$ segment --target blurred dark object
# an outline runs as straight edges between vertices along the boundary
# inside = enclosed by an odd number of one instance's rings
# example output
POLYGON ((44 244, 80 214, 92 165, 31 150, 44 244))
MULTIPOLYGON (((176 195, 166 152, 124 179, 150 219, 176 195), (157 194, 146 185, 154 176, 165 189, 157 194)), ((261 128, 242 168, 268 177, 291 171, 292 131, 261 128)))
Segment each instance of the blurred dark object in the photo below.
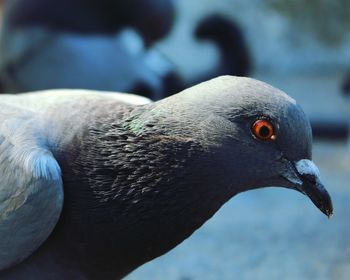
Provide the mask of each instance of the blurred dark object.
MULTIPOLYGON (((342 91, 345 96, 347 100, 346 101, 350 107, 350 72, 348 72, 342 84, 342 91)), ((350 153, 350 116, 348 115, 347 125, 348 143, 348 153, 350 153)), ((350 112, 350 108, 348 108, 348 112, 350 112)))
POLYGON ((200 22, 195 31, 195 37, 201 40, 208 40, 212 41, 216 44, 220 51, 221 58, 218 67, 215 71, 215 76, 224 75, 247 76, 251 73, 251 60, 247 44, 244 38, 243 33, 237 24, 231 20, 229 20, 220 15, 211 15, 200 22))
POLYGON ((350 93, 350 73, 348 73, 345 78, 342 84, 341 88, 344 95, 348 95, 349 97, 350 93))
MULTIPOLYGON (((312 120, 311 122, 313 133, 314 138, 319 138, 333 140, 342 139, 346 139, 349 134, 349 126, 346 120, 333 120, 328 121, 323 119, 324 120, 312 120)), ((349 96, 350 94, 350 73, 348 73, 341 85, 341 90, 343 94, 349 96)))
POLYGON ((133 0, 129 1, 103 0, 65 0, 61 1, 45 0, 13 0, 6 2, 4 25, 1 36, 1 47, 0 76, 3 92, 17 92, 38 90, 54 88, 84 88, 100 90, 131 92, 135 87, 140 89, 137 93, 155 99, 159 99, 167 95, 168 76, 176 76, 174 67, 170 61, 155 49, 150 48, 153 43, 167 35, 171 29, 175 16, 175 10, 172 0, 133 0))
POLYGON ((328 122, 324 120, 317 121, 315 120, 311 120, 311 124, 314 138, 333 140, 342 139, 346 139, 348 136, 348 125, 346 121, 328 121, 328 122))
POLYGON ((220 58, 216 66, 208 72, 197 76, 193 79, 185 83, 175 71, 167 75, 168 78, 166 83, 170 93, 173 94, 181 90, 205 81, 222 75, 247 76, 251 73, 251 60, 249 50, 244 38, 243 33, 240 28, 235 22, 224 17, 221 15, 213 14, 206 17, 198 23, 193 36, 200 41, 205 40, 213 42, 219 50, 220 58))
POLYGON ((251 67, 249 52, 241 30, 237 24, 219 15, 211 15, 199 23, 194 35, 197 39, 213 41, 219 49, 220 59, 216 67, 203 75, 198 75, 190 81, 185 82, 172 62, 151 45, 167 35, 171 29, 175 18, 175 8, 172 0, 132 0, 128 1, 106 0, 11 0, 5 4, 5 16, 0 43, 0 82, 2 86, 2 92, 20 92, 41 90, 55 88, 80 88, 111 91, 132 92, 156 100, 166 97, 198 83, 222 75, 247 76, 251 67))
POLYGON ((205 40, 213 42, 219 50, 220 58, 216 66, 208 72, 202 75, 197 76, 193 79, 186 83, 185 83, 180 79, 180 75, 175 72, 170 73, 167 77, 167 81, 166 83, 170 93, 173 94, 181 90, 216 77, 224 75, 243 76, 248 76, 251 72, 251 60, 249 50, 244 38, 243 33, 239 26, 233 21, 226 18, 221 15, 213 14, 206 17, 199 22, 194 32, 194 37, 198 40, 202 41, 205 40))
POLYGON ((126 1, 112 0, 62 0, 58 1, 54 0, 9 0, 6 4, 11 3, 11 8, 7 10, 8 16, 8 23, 15 28, 26 28, 30 26, 37 26, 44 27, 53 31, 66 32, 84 34, 114 34, 127 26, 136 29, 144 39, 147 44, 153 43, 166 35, 170 30, 173 24, 175 16, 174 6, 171 0, 130 0, 126 1))

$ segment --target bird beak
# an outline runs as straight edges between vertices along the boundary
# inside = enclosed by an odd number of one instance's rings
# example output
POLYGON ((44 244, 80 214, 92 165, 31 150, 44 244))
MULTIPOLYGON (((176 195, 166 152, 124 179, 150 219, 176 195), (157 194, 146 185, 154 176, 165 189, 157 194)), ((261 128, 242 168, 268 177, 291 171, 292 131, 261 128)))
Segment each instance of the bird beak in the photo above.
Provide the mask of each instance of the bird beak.
POLYGON ((297 189, 298 190, 309 197, 316 207, 322 212, 330 218, 333 214, 333 207, 331 198, 329 194, 322 183, 320 179, 320 173, 316 165, 310 160, 304 159, 295 162, 295 168, 297 172, 299 178, 299 182, 294 182, 297 189))

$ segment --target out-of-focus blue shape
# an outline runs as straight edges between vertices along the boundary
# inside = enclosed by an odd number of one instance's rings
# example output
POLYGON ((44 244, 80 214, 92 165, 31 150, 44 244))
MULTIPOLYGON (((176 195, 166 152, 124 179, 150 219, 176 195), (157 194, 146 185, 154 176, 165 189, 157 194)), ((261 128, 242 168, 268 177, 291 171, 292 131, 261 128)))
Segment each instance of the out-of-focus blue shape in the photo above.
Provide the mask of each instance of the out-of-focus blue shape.
MULTIPOLYGON (((194 34, 198 40, 212 41, 220 51, 220 61, 204 74, 197 74, 191 79, 182 76, 173 63, 163 55, 153 44, 167 34, 171 29, 175 16, 175 8, 172 0, 133 0, 126 2, 111 0, 88 0, 64 0, 59 2, 50 0, 14 0, 6 3, 5 15, 0 44, 0 80, 3 92, 18 92, 57 88, 81 88, 138 93, 154 99, 160 99, 203 81, 224 74, 247 76, 250 71, 250 56, 242 32, 237 24, 221 15, 210 15, 199 22, 194 34)), ((192 57, 198 61, 202 57, 192 57)))
POLYGON ((55 88, 83 88, 116 91, 133 91, 141 88, 140 93, 155 99, 160 99, 166 93, 164 80, 173 69, 172 64, 156 50, 148 48, 152 43, 168 33, 173 21, 173 6, 171 1, 146 0, 148 1, 133 0, 134 6, 129 3, 122 4, 118 1, 85 1, 77 0, 71 1, 15 0, 6 3, 4 20, 1 37, 0 54, 0 75, 3 91, 8 92, 28 91, 55 88))

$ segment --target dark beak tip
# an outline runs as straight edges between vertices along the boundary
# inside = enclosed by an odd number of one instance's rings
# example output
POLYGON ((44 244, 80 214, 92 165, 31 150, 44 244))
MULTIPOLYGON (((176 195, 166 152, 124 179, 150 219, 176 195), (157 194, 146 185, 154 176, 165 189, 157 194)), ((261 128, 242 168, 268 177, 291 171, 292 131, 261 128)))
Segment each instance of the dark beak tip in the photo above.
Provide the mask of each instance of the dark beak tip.
POLYGON ((309 197, 316 207, 330 219, 333 215, 334 212, 333 205, 331 197, 327 191, 324 187, 320 182, 315 184, 305 180, 304 183, 303 188, 304 194, 305 194, 309 197))
POLYGON ((331 219, 334 214, 334 211, 333 206, 331 200, 330 203, 329 207, 326 208, 325 213, 327 215, 328 219, 331 219))
POLYGON ((334 211, 333 204, 330 196, 327 191, 326 193, 325 191, 326 195, 322 198, 324 198, 323 201, 322 200, 319 206, 319 203, 315 203, 315 204, 329 219, 333 217, 334 211), (319 207, 320 205, 322 207, 319 207))
POLYGON ((334 213, 333 214, 333 209, 326 209, 324 210, 320 210, 328 217, 326 218, 331 219, 334 213))
POLYGON ((300 180, 302 181, 302 186, 297 186, 297 190, 308 196, 316 207, 330 219, 333 215, 333 211, 334 211, 331 197, 324 186, 320 179, 319 171, 316 165, 310 160, 304 159, 295 162, 295 168, 300 180))

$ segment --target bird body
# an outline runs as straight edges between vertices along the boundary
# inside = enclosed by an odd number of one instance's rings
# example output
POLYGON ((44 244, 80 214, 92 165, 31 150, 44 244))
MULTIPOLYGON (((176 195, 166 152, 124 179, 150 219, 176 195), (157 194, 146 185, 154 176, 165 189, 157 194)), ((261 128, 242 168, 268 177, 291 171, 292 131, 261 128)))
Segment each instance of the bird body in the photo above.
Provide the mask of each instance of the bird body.
MULTIPOLYGON (((32 95, 28 94, 22 97, 17 97, 10 95, 3 95, 0 102, 3 109, 0 114, 1 132, 0 144, 1 176, 0 192, 1 202, 0 230, 1 236, 1 255, 0 268, 6 268, 10 262, 16 263, 31 254, 49 235, 56 224, 61 213, 63 201, 63 193, 60 167, 52 154, 57 141, 53 145, 48 136, 56 137, 54 132, 48 135, 44 132, 52 132, 52 122, 55 117, 63 117, 58 115, 54 115, 51 119, 46 117, 44 112, 47 107, 58 106, 61 101, 64 105, 69 99, 72 109, 64 117, 75 117, 77 113, 74 109, 75 103, 88 102, 98 99, 101 94, 97 94, 76 91, 76 95, 61 93, 55 99, 55 94, 44 92, 32 95), (15 233, 17 236, 16 240, 11 236, 15 233), (45 98, 49 95, 49 100, 45 98), (11 249, 19 247, 15 250, 11 249)), ((145 98, 129 95, 104 93, 112 98, 122 102, 127 96, 133 103, 144 103, 149 101, 145 98)), ((63 125, 55 127, 55 131, 64 135, 64 141, 70 141, 69 133, 74 134, 75 130, 63 125)), ((69 126, 68 118, 64 123, 69 126)), ((82 117, 81 110, 79 110, 79 117, 82 117)))
POLYGON ((7 109, 0 119, 0 148, 7 142, 12 144, 12 151, 0 150, 1 158, 11 159, 11 153, 26 149, 22 156, 14 156, 11 162, 0 161, 0 171, 13 181, 0 181, 0 195, 13 199, 18 188, 24 189, 25 201, 5 211, 0 208, 0 233, 10 236, 11 250, 0 239, 0 251, 9 250, 4 263, 0 263, 0 279, 27 279, 30 274, 35 279, 112 279, 121 278, 137 267, 167 252, 187 238, 206 221, 229 199, 240 192, 255 188, 277 185, 295 189, 308 195, 317 207, 328 216, 332 213, 331 199, 320 182, 317 167, 311 162, 311 129, 305 115, 292 99, 282 92, 264 83, 252 79, 227 76, 211 80, 154 103, 141 97, 115 94, 65 90, 1 96, 0 106, 7 109), (15 223, 22 214, 22 206, 30 210, 25 213, 35 219, 39 213, 44 217, 34 223, 31 219, 19 220, 26 231, 27 243, 33 237, 31 227, 41 233, 40 244, 21 247, 22 235, 3 225, 15 223), (274 125, 274 133, 268 138, 265 130, 270 120, 274 125), (20 127, 10 127, 13 132, 11 138, 5 129, 14 122, 20 127), (24 183, 7 186, 7 182, 13 182, 19 177, 24 183), (39 186, 32 187, 33 178, 38 178, 39 186), (9 168, 17 170, 18 176, 14 176, 9 168), (41 211, 49 204, 52 211, 41 211), (27 111, 33 118, 24 117, 27 111))

